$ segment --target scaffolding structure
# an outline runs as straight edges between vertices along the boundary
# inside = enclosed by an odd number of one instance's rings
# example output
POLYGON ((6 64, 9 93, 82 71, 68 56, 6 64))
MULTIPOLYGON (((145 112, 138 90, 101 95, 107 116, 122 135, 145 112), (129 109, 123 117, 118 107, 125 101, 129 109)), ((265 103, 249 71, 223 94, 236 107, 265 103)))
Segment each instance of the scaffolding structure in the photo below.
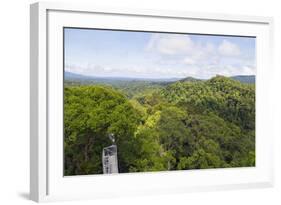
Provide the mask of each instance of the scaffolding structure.
POLYGON ((113 145, 103 148, 102 158, 103 166, 103 173, 106 174, 118 173, 118 164, 117 151, 117 147, 116 145, 113 145))

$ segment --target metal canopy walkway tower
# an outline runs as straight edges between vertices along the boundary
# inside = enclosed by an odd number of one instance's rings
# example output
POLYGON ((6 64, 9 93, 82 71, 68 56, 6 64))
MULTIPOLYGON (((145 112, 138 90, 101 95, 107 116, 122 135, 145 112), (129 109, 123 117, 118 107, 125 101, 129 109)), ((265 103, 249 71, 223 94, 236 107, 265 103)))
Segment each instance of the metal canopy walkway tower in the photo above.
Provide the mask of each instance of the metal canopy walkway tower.
POLYGON ((115 142, 114 135, 112 134, 110 134, 109 137, 113 144, 113 145, 103 148, 102 156, 103 168, 103 173, 106 174, 118 173, 118 165, 117 150, 117 146, 113 143, 115 142))

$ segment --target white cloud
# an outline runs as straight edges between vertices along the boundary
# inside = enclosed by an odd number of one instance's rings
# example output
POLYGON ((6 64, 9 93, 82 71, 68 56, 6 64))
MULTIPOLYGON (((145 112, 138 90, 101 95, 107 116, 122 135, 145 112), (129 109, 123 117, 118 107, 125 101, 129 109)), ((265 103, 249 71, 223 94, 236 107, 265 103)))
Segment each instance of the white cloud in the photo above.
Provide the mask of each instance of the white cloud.
POLYGON ((243 66, 241 70, 241 74, 239 75, 256 75, 256 71, 255 67, 245 66, 243 66))
POLYGON ((187 65, 192 65, 208 63, 217 61, 218 57, 217 56, 217 49, 214 44, 208 42, 204 44, 200 42, 193 41, 189 35, 173 34, 175 35, 165 34, 153 34, 150 39, 146 47, 146 50, 158 54, 162 55, 164 60, 172 61, 174 59, 175 61, 183 63, 187 65))
POLYGON ((79 73, 85 75, 100 77, 110 76, 113 77, 127 77, 150 78, 170 78, 174 77, 181 78, 187 77, 189 76, 202 79, 208 79, 216 75, 232 76, 237 75, 255 75, 255 67, 246 66, 238 67, 231 65, 221 65, 217 64, 213 65, 206 65, 186 64, 186 66, 175 67, 173 66, 166 66, 166 67, 154 65, 146 66, 142 65, 126 66, 119 67, 119 66, 114 67, 94 65, 91 65, 82 69, 80 67, 80 72, 76 72, 78 68, 76 67, 67 67, 66 70, 72 72, 79 73))
POLYGON ((223 40, 223 42, 219 45, 218 50, 221 55, 226 56, 239 56, 241 52, 240 53, 240 48, 235 44, 227 40, 223 40))
MULTIPOLYGON (((157 34, 153 34, 146 47, 147 51, 152 52, 157 55, 161 55, 161 65, 169 64, 171 69, 165 71, 166 74, 181 76, 190 76, 202 78, 209 78, 217 74, 228 76, 239 75, 250 75, 255 74, 255 66, 248 66, 247 59, 241 55, 241 51, 239 46, 233 42, 225 39, 218 43, 207 41, 199 41, 193 40, 191 36, 187 35, 177 35, 157 34)), ((161 67, 161 69, 157 71, 159 74, 164 73, 165 67, 161 67)))
POLYGON ((195 64, 195 60, 191 59, 193 58, 187 57, 183 59, 183 63, 188 64, 186 65, 191 65, 195 64))
POLYGON ((147 46, 147 50, 153 51, 155 50, 162 54, 171 55, 180 55, 188 53, 192 51, 194 46, 192 41, 189 36, 185 35, 181 35, 173 34, 175 35, 159 34, 153 34, 147 46))

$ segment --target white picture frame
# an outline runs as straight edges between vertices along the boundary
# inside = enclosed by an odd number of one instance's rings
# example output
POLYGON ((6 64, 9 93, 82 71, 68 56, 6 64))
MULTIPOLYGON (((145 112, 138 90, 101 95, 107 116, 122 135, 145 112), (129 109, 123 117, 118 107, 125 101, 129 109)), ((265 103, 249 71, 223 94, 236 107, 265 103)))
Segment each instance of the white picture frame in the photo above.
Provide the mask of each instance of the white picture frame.
POLYGON ((273 32, 273 19, 269 17, 263 17, 175 11, 167 11, 109 8, 98 8, 93 5, 62 3, 53 3, 40 2, 31 5, 30 20, 30 119, 30 199, 38 202, 47 201, 79 199, 164 193, 231 189, 261 187, 273 187, 273 136, 271 123, 272 113, 263 107, 270 107, 272 98, 268 93, 271 88, 270 79, 270 73, 272 68, 273 32), (256 167, 250 168, 237 168, 202 170, 195 170, 153 173, 139 173, 105 176, 100 175, 86 176, 64 177, 62 170, 63 165, 62 126, 61 120, 62 116, 62 105, 63 93, 61 88, 63 76, 62 61, 62 30, 64 26, 109 28, 116 28, 120 29, 198 33, 257 36, 257 51, 256 110, 256 167), (111 188, 107 187, 108 183, 112 184, 111 188))

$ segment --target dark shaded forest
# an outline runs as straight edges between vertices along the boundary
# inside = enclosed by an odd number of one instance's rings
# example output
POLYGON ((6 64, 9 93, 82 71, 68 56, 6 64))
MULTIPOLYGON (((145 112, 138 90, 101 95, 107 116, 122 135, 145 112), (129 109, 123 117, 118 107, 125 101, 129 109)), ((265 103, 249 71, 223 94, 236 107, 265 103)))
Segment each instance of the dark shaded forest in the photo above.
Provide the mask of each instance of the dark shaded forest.
POLYGON ((156 171, 238 167, 246 167, 255 166, 255 83, 242 83, 237 80, 221 76, 217 76, 207 80, 199 80, 188 78, 171 82, 130 81, 106 82, 95 82, 91 81, 85 82, 66 80, 64 88, 64 175, 102 174, 102 149, 112 143, 108 137, 110 133, 114 134, 118 151, 118 159, 119 173, 156 171))

